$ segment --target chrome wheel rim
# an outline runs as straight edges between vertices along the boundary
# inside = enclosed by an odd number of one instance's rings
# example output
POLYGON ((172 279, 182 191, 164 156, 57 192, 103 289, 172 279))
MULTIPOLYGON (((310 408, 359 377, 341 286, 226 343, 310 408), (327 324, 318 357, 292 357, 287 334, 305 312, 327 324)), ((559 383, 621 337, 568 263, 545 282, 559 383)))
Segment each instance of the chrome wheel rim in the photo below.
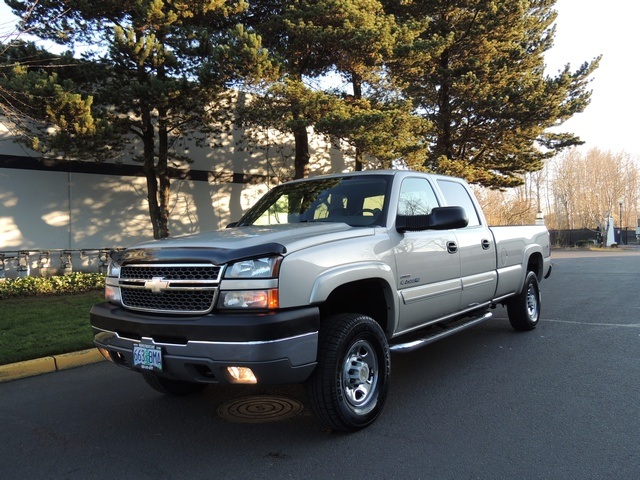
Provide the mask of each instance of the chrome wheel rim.
POLYGON ((536 289, 534 285, 529 285, 527 292, 526 306, 528 315, 530 320, 537 323, 539 313, 538 300, 536 289))
POLYGON ((342 386, 345 398, 350 409, 360 414, 369 412, 375 405, 375 401, 378 383, 378 361, 375 350, 371 344, 364 340, 359 340, 352 345, 347 354, 343 365, 342 386))

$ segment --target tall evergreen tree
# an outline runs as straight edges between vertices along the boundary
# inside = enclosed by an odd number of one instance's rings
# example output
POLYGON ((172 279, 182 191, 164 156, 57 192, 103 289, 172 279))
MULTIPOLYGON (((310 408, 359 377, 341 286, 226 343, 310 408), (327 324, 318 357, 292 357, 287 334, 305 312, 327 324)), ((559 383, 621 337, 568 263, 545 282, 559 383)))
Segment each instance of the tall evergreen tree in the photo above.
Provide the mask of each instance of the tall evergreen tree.
POLYGON ((307 0, 258 0, 251 2, 246 17, 246 24, 255 29, 261 36, 271 56, 278 63, 281 74, 280 81, 270 85, 241 115, 243 122, 269 128, 275 128, 293 135, 295 145, 294 162, 294 178, 308 177, 310 154, 308 131, 317 113, 313 106, 316 93, 304 83, 306 79, 320 75, 327 70, 327 46, 317 43, 311 35, 311 31, 308 27, 318 20, 313 3, 307 0))
POLYGON ((434 128, 423 140, 428 150, 423 167, 428 170, 462 176, 475 183, 495 187, 508 187, 521 184, 521 174, 542 168, 544 160, 563 148, 581 143, 578 137, 569 133, 551 133, 550 129, 558 126, 588 105, 591 93, 588 89, 589 78, 597 67, 599 58, 586 62, 573 72, 568 65, 554 77, 545 73, 544 53, 552 47, 554 34, 555 0, 414 0, 407 2, 385 2, 387 10, 397 15, 403 24, 412 27, 414 35, 398 49, 393 69, 396 80, 402 82, 405 95, 414 101, 416 112, 431 122, 434 128))
POLYGON ((313 126, 315 131, 347 141, 355 151, 356 169, 361 169, 366 154, 376 156, 387 164, 404 153, 399 150, 411 136, 418 119, 411 116, 411 104, 394 95, 386 79, 385 62, 392 55, 395 39, 395 24, 393 16, 386 15, 379 0, 299 0, 295 1, 259 0, 251 3, 248 22, 260 32, 270 53, 281 62, 283 76, 280 83, 272 86, 264 96, 254 101, 243 117, 251 122, 291 131, 295 141, 295 179, 307 176, 309 159, 308 128, 313 126), (393 120, 402 126, 405 135, 391 133, 390 124, 393 120), (328 76, 339 79, 331 85, 327 82, 328 76))
MULTIPOLYGON (((76 73, 66 71, 67 81, 65 90, 80 96, 87 116, 87 106, 98 124, 106 124, 114 135, 110 138, 87 131, 74 133, 75 147, 104 154, 111 151, 114 156, 132 140, 142 143, 141 160, 147 181, 147 195, 150 216, 155 239, 169 236, 170 161, 189 161, 173 148, 175 142, 189 134, 206 128, 218 120, 214 102, 228 86, 251 75, 262 76, 269 65, 258 36, 236 25, 237 15, 247 8, 245 1, 195 0, 188 2, 170 0, 149 0, 88 2, 84 0, 6 0, 16 13, 23 16, 22 28, 27 29, 33 34, 73 49, 76 45, 96 45, 96 50, 85 54, 84 69, 97 68, 99 72, 82 81, 76 73), (122 139, 123 143, 112 143, 115 138, 122 139)), ((51 137, 38 136, 41 145, 50 144, 51 137)), ((48 119, 61 129, 60 116, 48 119)), ((63 120, 73 123, 73 116, 67 115, 63 120)))
MULTIPOLYGON (((76 93, 74 77, 81 74, 85 79, 87 72, 82 62, 74 59, 69 52, 59 55, 55 55, 31 43, 13 39, 3 46, 0 55, 0 108, 6 126, 12 130, 12 134, 23 143, 36 150, 45 150, 58 154, 74 156, 83 151, 78 146, 77 137, 103 138, 110 137, 108 125, 96 121, 92 113, 93 98, 76 93), (46 144, 40 144, 40 138, 46 138, 46 144), (55 126, 54 134, 48 131, 51 126, 55 126), (64 74, 72 73, 77 74, 69 77, 64 74)), ((100 150, 92 152, 100 158, 100 150)))
POLYGON ((415 144, 415 137, 422 128, 422 122, 412 115, 411 103, 399 97, 390 81, 386 67, 392 57, 399 30, 393 15, 387 14, 379 0, 326 0, 314 3, 317 21, 308 27, 316 44, 328 46, 326 62, 330 69, 341 77, 344 83, 328 89, 340 100, 315 123, 316 130, 347 141, 355 150, 355 169, 361 170, 365 162, 365 155, 373 156, 389 167, 394 159, 411 155, 406 145, 415 144))

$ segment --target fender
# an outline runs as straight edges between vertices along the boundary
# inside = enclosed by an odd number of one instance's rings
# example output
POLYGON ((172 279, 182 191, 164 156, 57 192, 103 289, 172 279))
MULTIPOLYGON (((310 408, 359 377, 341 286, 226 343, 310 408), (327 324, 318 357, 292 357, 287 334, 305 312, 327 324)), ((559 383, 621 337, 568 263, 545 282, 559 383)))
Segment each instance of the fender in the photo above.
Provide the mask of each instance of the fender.
POLYGON ((346 264, 330 268, 321 273, 316 279, 310 293, 309 304, 318 304, 324 302, 334 290, 344 284, 356 282, 368 279, 380 279, 387 284, 390 293, 386 299, 390 308, 388 323, 391 332, 395 330, 398 320, 399 309, 397 291, 395 284, 395 276, 390 266, 382 262, 375 261, 353 264, 346 264))
MULTIPOLYGON (((535 254, 539 254, 543 259, 544 257, 541 247, 536 244, 525 246, 523 254, 523 266, 522 275, 517 289, 516 294, 518 294, 522 291, 527 271, 527 267, 529 263, 530 258, 535 254)), ((542 265, 540 271, 535 271, 536 275, 540 277, 544 275, 544 265, 542 265)))
MULTIPOLYGON (((543 259, 542 247, 538 245, 526 245, 517 252, 517 257, 521 259, 520 262, 504 266, 499 265, 497 270, 498 274, 498 282, 494 300, 512 296, 520 293, 523 288, 526 275, 526 271, 530 258, 534 255, 540 254, 543 259)), ((535 272, 539 276, 544 273, 545 268, 544 261, 540 271, 535 272)))

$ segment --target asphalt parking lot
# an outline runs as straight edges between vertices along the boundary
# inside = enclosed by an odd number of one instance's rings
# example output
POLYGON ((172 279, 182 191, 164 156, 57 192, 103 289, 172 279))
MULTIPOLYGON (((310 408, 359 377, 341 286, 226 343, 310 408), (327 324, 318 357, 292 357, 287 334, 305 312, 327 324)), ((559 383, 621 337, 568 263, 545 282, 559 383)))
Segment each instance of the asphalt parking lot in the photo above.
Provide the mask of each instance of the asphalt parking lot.
POLYGON ((451 479, 633 479, 640 475, 640 357, 640 251, 555 252, 553 275, 541 285, 543 303, 541 324, 533 332, 517 333, 510 329, 504 309, 498 307, 492 320, 418 351, 392 355, 392 383, 385 411, 375 425, 355 434, 337 434, 324 430, 309 413, 300 386, 265 389, 242 387, 211 388, 197 396, 179 399, 165 397, 148 388, 138 375, 103 362, 79 368, 0 384, 0 470, 2 478, 17 478, 256 479, 304 478, 451 479))

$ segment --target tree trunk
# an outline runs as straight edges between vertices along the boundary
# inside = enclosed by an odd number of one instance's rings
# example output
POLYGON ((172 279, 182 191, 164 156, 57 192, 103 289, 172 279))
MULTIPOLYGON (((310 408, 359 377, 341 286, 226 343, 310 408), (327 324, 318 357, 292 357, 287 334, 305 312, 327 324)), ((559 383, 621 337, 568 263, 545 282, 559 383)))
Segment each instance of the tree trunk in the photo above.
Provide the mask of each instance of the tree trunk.
POLYGON ((147 186, 147 196, 150 218, 153 229, 153 235, 155 239, 167 238, 170 234, 168 227, 170 188, 170 182, 167 158, 167 140, 166 122, 159 121, 160 131, 160 154, 156 166, 155 143, 155 133, 150 110, 144 106, 142 110, 143 136, 143 156, 144 160, 143 169, 145 174, 147 186))
MULTIPOLYGON (((170 180, 168 168, 168 143, 167 110, 166 106, 158 107, 158 144, 157 163, 156 165, 155 138, 155 129, 152 116, 152 108, 141 98, 141 109, 144 156, 144 168, 147 184, 147 195, 150 217, 153 229, 154 239, 160 239, 169 237, 170 233, 168 226, 170 190, 170 180)), ((142 86, 149 81, 144 67, 140 65, 138 69, 138 78, 142 86)), ((163 65, 158 65, 157 78, 162 81, 165 79, 165 71, 163 65)))
POLYGON ((308 178, 309 173, 309 165, 310 157, 308 137, 308 133, 306 127, 302 125, 295 127, 293 131, 295 143, 295 153, 294 166, 295 168, 294 179, 308 178))
POLYGON ((453 151, 452 126, 451 85, 451 81, 447 73, 449 68, 449 52, 445 49, 440 58, 440 64, 443 74, 439 91, 438 96, 439 118, 437 124, 438 131, 434 155, 434 161, 443 156, 453 160, 453 151))
POLYGON ((364 158, 364 153, 359 149, 361 148, 356 147, 355 152, 355 171, 361 171, 363 170, 364 158))
POLYGON ((159 234, 159 238, 165 238, 171 236, 168 225, 169 217, 170 185, 170 178, 168 168, 168 139, 167 116, 166 108, 159 108, 159 115, 158 128, 159 140, 157 174, 159 185, 158 200, 159 198, 159 216, 158 220, 159 234))
MULTIPOLYGON (((352 73, 352 83, 354 94, 354 99, 357 103, 362 97, 362 79, 356 73, 352 73)), ((360 148, 356 146, 355 153, 355 171, 362 171, 364 162, 364 153, 360 148)))
POLYGON ((147 187, 147 198, 150 218, 153 230, 153 235, 155 239, 164 238, 162 234, 163 232, 161 218, 162 217, 158 200, 159 189, 155 161, 155 152, 154 154, 155 138, 154 129, 152 121, 150 109, 144 105, 141 109, 142 125, 143 155, 144 162, 143 167, 146 179, 147 187))

